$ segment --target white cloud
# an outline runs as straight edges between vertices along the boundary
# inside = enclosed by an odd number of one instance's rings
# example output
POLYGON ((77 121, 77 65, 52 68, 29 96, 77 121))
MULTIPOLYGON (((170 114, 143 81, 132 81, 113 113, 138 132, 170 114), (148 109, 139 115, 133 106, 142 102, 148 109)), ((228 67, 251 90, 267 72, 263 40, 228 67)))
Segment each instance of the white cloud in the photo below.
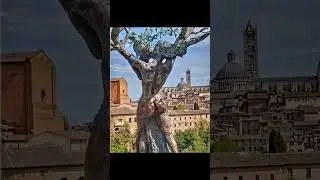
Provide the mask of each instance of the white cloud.
POLYGON ((119 73, 133 73, 133 71, 131 67, 126 65, 117 64, 113 64, 110 66, 111 70, 111 71, 119 73))

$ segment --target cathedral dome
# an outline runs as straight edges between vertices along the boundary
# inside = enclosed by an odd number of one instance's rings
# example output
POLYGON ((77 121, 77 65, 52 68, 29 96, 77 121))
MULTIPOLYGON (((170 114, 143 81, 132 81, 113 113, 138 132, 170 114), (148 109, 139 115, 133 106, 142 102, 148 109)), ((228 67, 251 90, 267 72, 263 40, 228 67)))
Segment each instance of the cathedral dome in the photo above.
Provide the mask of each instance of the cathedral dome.
POLYGON ((232 79, 236 80, 237 79, 248 79, 249 77, 249 75, 246 69, 239 64, 240 63, 235 62, 235 55, 233 51, 231 49, 227 55, 228 60, 224 66, 220 69, 216 75, 216 79, 219 80, 232 79))
POLYGON ((181 78, 181 80, 177 86, 178 87, 184 87, 188 84, 184 81, 184 78, 181 78))

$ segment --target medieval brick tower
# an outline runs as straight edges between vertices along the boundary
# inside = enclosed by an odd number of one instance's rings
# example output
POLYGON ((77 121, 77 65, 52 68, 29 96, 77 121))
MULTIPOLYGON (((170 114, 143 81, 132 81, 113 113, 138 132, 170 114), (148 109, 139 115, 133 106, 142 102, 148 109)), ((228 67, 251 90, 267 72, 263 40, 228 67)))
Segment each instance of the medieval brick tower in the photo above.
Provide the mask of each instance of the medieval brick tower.
POLYGON ((186 82, 188 86, 191 86, 191 72, 189 68, 186 70, 186 82))
POLYGON ((257 34, 257 27, 252 25, 250 20, 249 20, 247 25, 244 30, 243 34, 244 40, 244 65, 246 69, 247 69, 250 75, 250 76, 253 80, 258 78, 259 74, 258 69, 258 53, 257 34))

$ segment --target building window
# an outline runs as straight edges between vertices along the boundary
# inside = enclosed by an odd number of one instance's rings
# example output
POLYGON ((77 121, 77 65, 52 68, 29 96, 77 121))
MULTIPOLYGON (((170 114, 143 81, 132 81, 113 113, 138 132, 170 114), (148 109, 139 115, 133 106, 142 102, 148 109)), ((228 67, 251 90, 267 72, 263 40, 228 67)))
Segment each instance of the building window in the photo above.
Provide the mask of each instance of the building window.
POLYGON ((123 93, 125 93, 125 90, 123 88, 123 93))
POLYGON ((239 180, 243 180, 243 176, 239 176, 239 180))
POLYGON ((185 126, 187 126, 187 122, 185 122, 185 126))
POLYGON ((255 179, 257 180, 260 180, 260 176, 258 175, 257 174, 255 179))
POLYGON ((134 122, 137 122, 137 120, 138 119, 134 118, 134 122))
POLYGON ((132 121, 131 117, 130 119, 129 117, 129 123, 133 122, 132 121))
POLYGON ((274 174, 271 174, 270 176, 270 180, 274 180, 274 174))
POLYGON ((307 179, 311 179, 311 168, 307 168, 306 171, 306 177, 307 179))
POLYGON ((224 177, 223 180, 228 180, 228 177, 224 177))

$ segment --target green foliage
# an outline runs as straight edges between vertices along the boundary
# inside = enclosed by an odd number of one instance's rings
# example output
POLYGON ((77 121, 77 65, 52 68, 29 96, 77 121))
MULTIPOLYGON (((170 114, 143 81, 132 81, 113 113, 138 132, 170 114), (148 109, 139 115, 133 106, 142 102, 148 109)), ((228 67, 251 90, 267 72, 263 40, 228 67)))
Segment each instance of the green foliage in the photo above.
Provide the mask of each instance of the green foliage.
POLYGON ((215 152, 240 152, 240 147, 234 143, 233 143, 231 139, 227 137, 224 137, 214 143, 212 146, 212 151, 215 152))
POLYGON ((199 110, 200 109, 198 103, 194 103, 194 110, 199 110))
POLYGON ((185 110, 186 108, 184 105, 180 104, 178 105, 173 107, 173 110, 185 110))
POLYGON ((158 42, 155 40, 159 40, 165 37, 173 37, 177 38, 180 32, 181 32, 181 28, 157 27, 148 27, 150 28, 145 28, 145 31, 137 35, 149 48, 151 48, 158 42))
POLYGON ((126 122, 122 128, 117 132, 113 132, 111 135, 111 153, 126 153, 130 151, 129 147, 130 148, 132 148, 134 144, 133 145, 134 140, 134 136, 130 133, 130 128, 128 123, 126 122))
POLYGON ((210 151, 209 136, 209 129, 208 122, 204 120, 201 120, 197 126, 195 128, 186 130, 182 132, 177 132, 175 135, 175 139, 177 143, 179 151, 185 153, 189 152, 190 153, 194 152, 201 153, 209 153, 210 151))
POLYGON ((282 153, 286 152, 286 144, 282 138, 280 132, 279 132, 272 130, 269 135, 269 153, 282 153))

